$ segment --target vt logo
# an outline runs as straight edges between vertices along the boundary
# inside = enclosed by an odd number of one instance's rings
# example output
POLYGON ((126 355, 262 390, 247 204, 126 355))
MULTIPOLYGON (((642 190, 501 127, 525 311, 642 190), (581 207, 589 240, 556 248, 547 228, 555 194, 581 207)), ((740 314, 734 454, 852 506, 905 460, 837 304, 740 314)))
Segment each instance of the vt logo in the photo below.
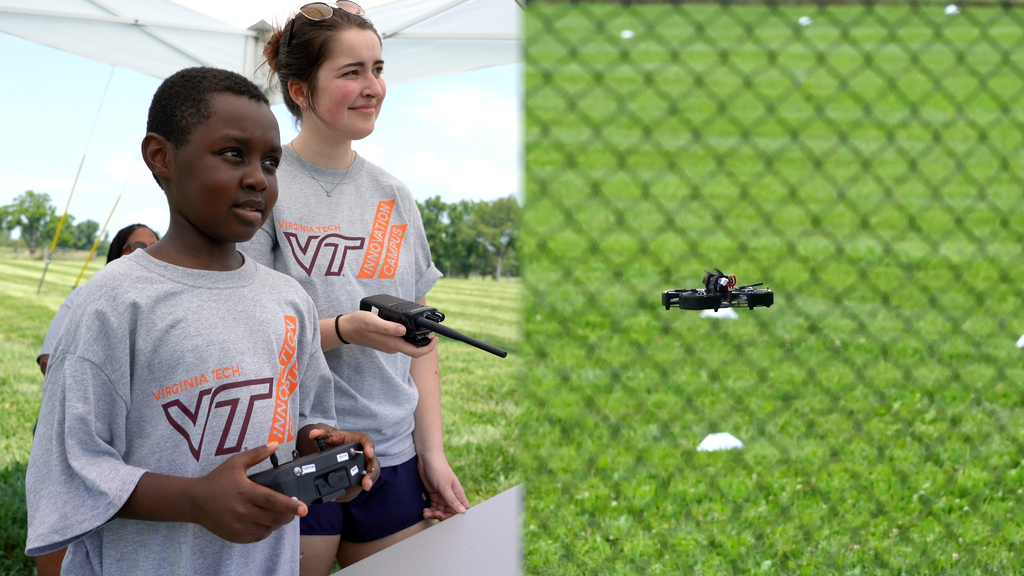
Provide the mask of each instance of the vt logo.
POLYGON ((309 235, 303 243, 294 232, 284 232, 293 256, 298 264, 310 277, 322 250, 330 251, 330 259, 324 276, 341 276, 348 253, 350 249, 361 250, 364 245, 364 238, 352 238, 333 233, 322 236, 316 235, 309 235))
MULTIPOLYGON (((407 229, 407 224, 391 225, 395 199, 378 202, 369 237, 349 237, 336 233, 308 235, 302 241, 295 232, 286 231, 282 232, 288 244, 294 260, 308 276, 312 276, 313 270, 325 253, 330 253, 324 276, 340 276, 343 272, 349 250, 366 250, 357 277, 361 279, 383 278, 390 279, 396 276, 402 246, 407 229)), ((300 227, 284 221, 278 223, 282 229, 289 225, 303 231, 308 227, 300 227)), ((318 227, 317 231, 324 230, 318 227)))
POLYGON ((219 385, 215 388, 207 388, 200 391, 193 407, 188 407, 180 400, 174 400, 162 405, 166 417, 171 426, 184 437, 195 460, 199 461, 208 430, 211 434, 219 434, 215 455, 233 454, 241 451, 255 406, 259 401, 270 401, 273 396, 273 377, 219 385), (209 429, 212 420, 215 426, 222 423, 221 429, 209 429))

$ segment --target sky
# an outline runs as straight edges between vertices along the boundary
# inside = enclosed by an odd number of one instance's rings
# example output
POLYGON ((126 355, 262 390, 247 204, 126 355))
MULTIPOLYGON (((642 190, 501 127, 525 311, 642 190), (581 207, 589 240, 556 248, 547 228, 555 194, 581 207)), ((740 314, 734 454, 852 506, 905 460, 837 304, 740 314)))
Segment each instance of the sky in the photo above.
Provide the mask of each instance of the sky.
MULTIPOLYGON (((161 80, 0 33, 0 75, 6 88, 0 92, 0 205, 8 204, 27 190, 48 194, 59 215, 67 208, 77 223, 90 218, 102 226, 110 215, 109 236, 125 225, 140 221, 163 233, 166 229, 168 214, 164 197, 141 160, 140 150, 149 103, 161 80)), ((400 84, 390 84, 374 134, 353 144, 357 152, 404 181, 418 201, 439 195, 444 201, 489 200, 512 195, 522 198, 522 66, 521 62, 400 84)), ((179 0, 175 2, 242 28, 261 20, 281 22, 288 18, 287 2, 259 0, 247 2, 179 0)), ((281 103, 272 107, 281 128, 282 143, 287 143, 296 135, 290 114, 281 103)), ((372 18, 372 0, 364 4, 372 18)), ((384 76, 387 81, 387 53, 384 76)))

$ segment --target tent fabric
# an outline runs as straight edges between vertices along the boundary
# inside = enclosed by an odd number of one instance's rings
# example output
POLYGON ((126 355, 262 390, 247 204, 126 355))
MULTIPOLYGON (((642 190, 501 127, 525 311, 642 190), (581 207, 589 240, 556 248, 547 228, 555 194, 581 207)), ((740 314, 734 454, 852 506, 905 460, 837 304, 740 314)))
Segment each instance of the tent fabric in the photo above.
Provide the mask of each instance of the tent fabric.
POLYGON ((390 84, 448 74, 455 71, 462 71, 521 61, 521 25, 523 9, 513 0, 403 0, 366 9, 369 16, 383 39, 383 54, 385 61, 385 77, 390 84))
POLYGON ((163 78, 184 67, 205 65, 243 72, 247 42, 255 43, 256 33, 240 29, 164 0, 49 0, 45 3, 34 0, 1 0, 0 5, 0 31, 32 41, 152 76, 163 78))
MULTIPOLYGON (((166 0, 47 0, 0 0, 0 31, 12 35, 162 79, 182 68, 201 65, 218 67, 242 73, 267 89, 265 69, 257 70, 263 46, 262 35, 270 26, 262 20, 245 31, 166 0)), ((383 47, 388 84, 393 84, 521 60, 521 9, 515 0, 399 0, 366 9, 384 40, 383 47)))

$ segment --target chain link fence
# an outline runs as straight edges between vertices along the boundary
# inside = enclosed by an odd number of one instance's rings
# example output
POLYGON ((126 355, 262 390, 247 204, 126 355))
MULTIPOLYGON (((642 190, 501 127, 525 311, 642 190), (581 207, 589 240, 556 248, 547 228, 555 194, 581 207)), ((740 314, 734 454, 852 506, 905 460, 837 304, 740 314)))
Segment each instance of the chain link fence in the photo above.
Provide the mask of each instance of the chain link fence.
POLYGON ((528 483, 523 532, 527 574, 1024 574, 1024 373, 1021 361, 1024 211, 1024 7, 1015 3, 819 2, 531 2, 526 5, 526 212, 521 235, 526 298, 527 384, 520 393, 519 470, 528 483), (718 268, 738 276, 740 284, 763 282, 775 292, 775 305, 718 318, 661 306, 662 290, 700 287, 704 271, 718 268), (745 444, 737 450, 697 451, 708 434, 728 432, 745 444))

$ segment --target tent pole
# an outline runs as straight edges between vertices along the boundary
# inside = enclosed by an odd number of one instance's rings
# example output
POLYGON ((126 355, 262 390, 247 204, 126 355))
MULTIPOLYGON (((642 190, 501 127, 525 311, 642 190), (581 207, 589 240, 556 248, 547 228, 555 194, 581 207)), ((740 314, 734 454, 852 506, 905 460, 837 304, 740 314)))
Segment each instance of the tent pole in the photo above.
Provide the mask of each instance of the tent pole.
POLYGON ((87 154, 83 154, 65 209, 59 223, 52 243, 46 257, 44 268, 37 290, 37 295, 40 293, 43 282, 63 227, 68 211, 69 206, 81 172, 87 154))
POLYGON ((113 207, 109 215, 102 228, 98 234, 94 242, 79 274, 75 281, 73 288, 77 288, 78 284, 98 246, 102 239, 114 212, 123 194, 124 188, 127 184, 128 180, 126 180, 121 192, 117 198, 113 207))

